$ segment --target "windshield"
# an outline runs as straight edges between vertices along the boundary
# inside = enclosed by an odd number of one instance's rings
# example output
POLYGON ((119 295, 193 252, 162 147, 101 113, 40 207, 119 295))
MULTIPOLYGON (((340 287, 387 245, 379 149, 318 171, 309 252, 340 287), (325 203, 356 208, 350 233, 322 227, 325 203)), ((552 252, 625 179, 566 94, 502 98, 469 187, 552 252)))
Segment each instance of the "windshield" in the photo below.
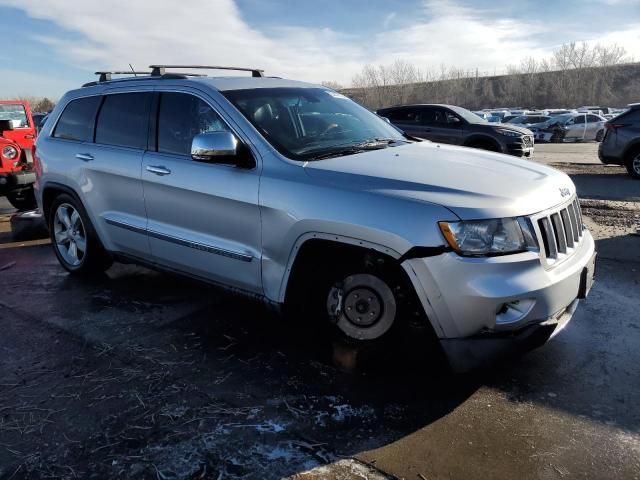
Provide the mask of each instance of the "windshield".
POLYGON ((237 90, 222 92, 274 147, 287 157, 299 160, 308 160, 319 154, 352 147, 367 143, 384 141, 386 145, 395 141, 403 142, 407 141, 401 132, 381 118, 342 95, 334 91, 321 88, 266 88, 258 89, 237 90))
POLYGON ((469 123, 478 124, 484 124, 489 123, 478 115, 473 112, 461 107, 455 106, 446 106, 469 123))
POLYGON ((27 115, 24 106, 20 104, 0 104, 0 120, 11 120, 14 128, 20 128, 28 126, 27 115))

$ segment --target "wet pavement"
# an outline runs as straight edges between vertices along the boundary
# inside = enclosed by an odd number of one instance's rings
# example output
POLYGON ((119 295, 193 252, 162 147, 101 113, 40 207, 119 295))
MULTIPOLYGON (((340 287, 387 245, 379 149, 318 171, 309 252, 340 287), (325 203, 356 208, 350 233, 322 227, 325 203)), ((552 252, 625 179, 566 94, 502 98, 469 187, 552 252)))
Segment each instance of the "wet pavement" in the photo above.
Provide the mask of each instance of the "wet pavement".
MULTIPOLYGON (((640 251, 640 237, 631 236, 632 225, 600 208, 589 222, 606 252, 598 264, 597 281, 588 300, 582 303, 570 325, 549 344, 522 357, 505 360, 493 368, 461 376, 448 375, 439 363, 410 360, 395 351, 386 364, 367 372, 345 373, 333 367, 323 340, 309 335, 302 318, 285 321, 254 302, 185 279, 129 265, 116 264, 103 276, 88 280, 73 279, 60 268, 49 246, 14 240, 8 232, 5 205, 0 201, 0 280, 3 287, 0 308, 0 479, 19 478, 282 478, 370 478, 443 479, 502 478, 507 479, 640 478, 640 257, 629 250, 640 251)), ((633 215, 635 204, 625 205, 633 215)))

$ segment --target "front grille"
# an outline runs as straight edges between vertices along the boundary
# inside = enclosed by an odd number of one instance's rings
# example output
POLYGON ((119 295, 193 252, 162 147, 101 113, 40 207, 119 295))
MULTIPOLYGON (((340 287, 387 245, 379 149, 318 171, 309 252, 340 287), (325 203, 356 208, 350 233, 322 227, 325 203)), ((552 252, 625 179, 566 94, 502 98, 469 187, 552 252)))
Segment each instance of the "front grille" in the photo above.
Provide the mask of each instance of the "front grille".
POLYGON ((557 210, 553 210, 536 217, 543 254, 548 263, 551 264, 571 255, 582 240, 584 232, 584 227, 581 210, 577 196, 573 201, 557 210))

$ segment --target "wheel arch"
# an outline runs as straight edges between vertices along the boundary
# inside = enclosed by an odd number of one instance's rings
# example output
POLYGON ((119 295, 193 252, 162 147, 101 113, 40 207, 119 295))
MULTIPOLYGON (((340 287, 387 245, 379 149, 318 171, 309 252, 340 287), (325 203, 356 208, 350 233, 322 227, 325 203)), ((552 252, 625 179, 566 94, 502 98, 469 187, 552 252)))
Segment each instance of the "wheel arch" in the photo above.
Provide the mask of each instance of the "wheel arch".
POLYGON ((304 267, 309 255, 320 253, 334 253, 338 251, 344 251, 357 252, 364 255, 373 251, 396 261, 401 260, 402 254, 389 247, 372 242, 360 239, 342 235, 319 232, 309 232, 298 237, 291 251, 281 283, 277 300, 280 303, 284 303, 288 294, 292 275, 296 269, 304 267))
POLYGON ((627 145, 622 156, 623 157, 623 161, 627 161, 629 156, 636 152, 640 151, 640 138, 639 138, 627 145))
POLYGON ((474 133, 466 138, 463 143, 463 146, 470 147, 474 144, 483 143, 487 144, 491 144, 495 148, 498 153, 503 151, 502 145, 496 139, 489 135, 482 133, 474 133))
POLYGON ((49 223, 49 217, 51 205, 57 196, 63 193, 70 195, 81 204, 84 209, 84 204, 77 193, 71 188, 65 185, 55 182, 47 182, 42 189, 42 213, 47 226, 49 223))

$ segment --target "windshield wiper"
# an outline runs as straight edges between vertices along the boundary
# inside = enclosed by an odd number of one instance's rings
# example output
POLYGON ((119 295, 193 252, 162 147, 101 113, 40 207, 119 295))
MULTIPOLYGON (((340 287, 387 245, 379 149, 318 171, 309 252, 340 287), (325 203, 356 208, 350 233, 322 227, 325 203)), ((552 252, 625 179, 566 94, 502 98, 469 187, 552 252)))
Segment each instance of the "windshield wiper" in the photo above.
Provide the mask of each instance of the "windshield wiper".
POLYGON ((309 156, 308 160, 319 160, 336 157, 360 153, 365 151, 378 150, 383 149, 388 147, 390 142, 395 142, 396 140, 389 139, 382 140, 384 141, 373 140, 350 145, 345 147, 326 150, 320 153, 309 156))

